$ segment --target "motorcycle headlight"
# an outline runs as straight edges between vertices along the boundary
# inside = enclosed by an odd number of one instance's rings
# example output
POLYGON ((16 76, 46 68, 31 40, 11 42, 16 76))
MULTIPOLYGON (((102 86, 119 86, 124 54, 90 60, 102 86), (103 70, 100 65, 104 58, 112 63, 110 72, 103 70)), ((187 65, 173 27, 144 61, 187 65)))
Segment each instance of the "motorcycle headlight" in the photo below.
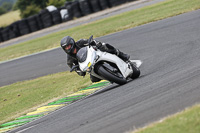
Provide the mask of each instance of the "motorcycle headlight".
POLYGON ((78 60, 78 62, 82 63, 83 62, 86 60, 87 56, 87 47, 84 47, 82 48, 77 52, 76 57, 78 60))

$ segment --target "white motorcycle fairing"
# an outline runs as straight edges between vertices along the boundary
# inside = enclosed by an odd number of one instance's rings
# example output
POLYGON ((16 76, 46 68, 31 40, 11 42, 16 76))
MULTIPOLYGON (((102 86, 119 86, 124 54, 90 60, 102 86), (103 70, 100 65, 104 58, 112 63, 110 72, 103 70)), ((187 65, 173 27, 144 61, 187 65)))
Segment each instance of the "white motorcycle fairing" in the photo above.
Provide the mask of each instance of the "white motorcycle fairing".
MULTIPOLYGON (((79 67, 83 72, 87 71, 87 69, 91 68, 89 67, 94 67, 96 63, 101 61, 106 62, 110 62, 116 64, 117 66, 124 78, 126 78, 133 73, 133 71, 130 64, 125 62, 117 56, 116 55, 105 52, 103 52, 97 49, 96 51, 93 47, 86 46, 87 50, 87 57, 85 61, 80 63, 79 61, 79 67)), ((101 79, 105 79, 104 78, 97 74, 93 71, 93 68, 92 69, 91 74, 101 79)))
POLYGON ((104 61, 109 62, 116 64, 118 68, 124 77, 126 78, 131 74, 133 73, 132 69, 130 65, 131 64, 129 64, 125 62, 117 56, 116 55, 105 52, 101 52, 99 49, 97 52, 97 55, 101 54, 99 59, 98 62, 100 61, 104 61))

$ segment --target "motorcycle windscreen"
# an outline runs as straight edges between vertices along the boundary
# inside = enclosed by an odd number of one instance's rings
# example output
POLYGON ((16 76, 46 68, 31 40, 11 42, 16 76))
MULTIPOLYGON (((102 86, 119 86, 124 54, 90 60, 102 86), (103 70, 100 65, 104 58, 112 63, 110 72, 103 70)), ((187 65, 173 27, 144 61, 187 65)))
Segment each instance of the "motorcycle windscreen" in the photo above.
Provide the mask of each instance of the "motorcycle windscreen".
POLYGON ((82 63, 83 62, 86 60, 87 56, 87 47, 84 47, 82 48, 78 51, 76 56, 78 60, 78 62, 82 63))

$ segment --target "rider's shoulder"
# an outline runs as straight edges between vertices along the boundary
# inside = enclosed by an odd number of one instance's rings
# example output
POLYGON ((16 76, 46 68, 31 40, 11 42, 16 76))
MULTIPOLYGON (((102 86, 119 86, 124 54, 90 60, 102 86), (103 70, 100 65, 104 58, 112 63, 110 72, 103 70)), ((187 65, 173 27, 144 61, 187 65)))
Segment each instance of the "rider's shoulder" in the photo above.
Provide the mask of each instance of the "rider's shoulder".
POLYGON ((88 39, 81 39, 76 42, 77 43, 88 43, 88 39))
POLYGON ((80 47, 84 47, 87 43, 88 45, 88 39, 81 39, 77 41, 76 44, 77 45, 80 47))

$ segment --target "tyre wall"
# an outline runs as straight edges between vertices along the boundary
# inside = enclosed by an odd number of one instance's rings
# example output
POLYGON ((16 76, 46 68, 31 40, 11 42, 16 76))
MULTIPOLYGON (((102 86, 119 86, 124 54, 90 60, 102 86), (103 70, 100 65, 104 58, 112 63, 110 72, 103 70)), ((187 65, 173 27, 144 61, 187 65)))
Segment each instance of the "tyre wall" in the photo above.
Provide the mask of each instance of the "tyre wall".
POLYGON ((90 5, 93 12, 97 12, 102 10, 102 9, 100 5, 100 1, 98 0, 91 0, 87 1, 91 4, 90 5))
POLYGON ((32 17, 27 18, 28 26, 30 27, 30 31, 33 32, 40 30, 39 25, 37 21, 37 15, 33 15, 35 16, 30 16, 32 17))
POLYGON ((0 42, 3 42, 2 33, 1 32, 3 29, 4 28, 0 28, 0 38, 0 42))
POLYGON ((53 20, 53 18, 50 12, 46 9, 43 10, 39 13, 40 15, 41 20, 44 27, 45 28, 49 27, 53 25, 54 25, 53 20))
POLYGON ((79 6, 81 10, 81 12, 84 16, 87 15, 91 14, 93 11, 91 6, 89 2, 89 0, 79 0, 79 6))
POLYGON ((31 33, 30 28, 28 24, 28 20, 27 22, 28 19, 23 19, 19 21, 18 20, 17 24, 19 28, 19 31, 20 35, 25 35, 31 33))

